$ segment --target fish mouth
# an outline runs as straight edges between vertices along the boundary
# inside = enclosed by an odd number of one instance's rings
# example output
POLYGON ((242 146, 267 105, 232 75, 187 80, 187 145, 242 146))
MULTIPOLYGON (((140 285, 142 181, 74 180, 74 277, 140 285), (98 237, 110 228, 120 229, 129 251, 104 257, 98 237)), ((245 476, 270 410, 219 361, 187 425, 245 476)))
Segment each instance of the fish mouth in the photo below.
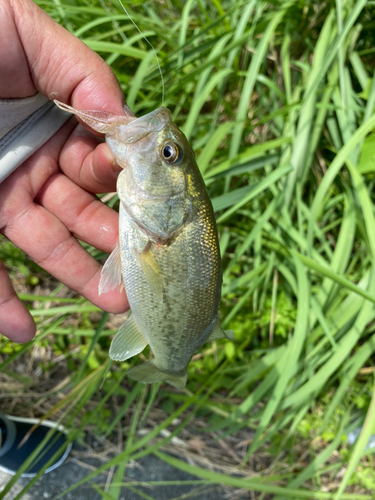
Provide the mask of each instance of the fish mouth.
POLYGON ((125 125, 122 129, 120 139, 125 144, 136 144, 150 135, 156 132, 161 132, 164 127, 171 121, 171 112, 166 108, 161 107, 141 117, 131 121, 130 123, 125 125))

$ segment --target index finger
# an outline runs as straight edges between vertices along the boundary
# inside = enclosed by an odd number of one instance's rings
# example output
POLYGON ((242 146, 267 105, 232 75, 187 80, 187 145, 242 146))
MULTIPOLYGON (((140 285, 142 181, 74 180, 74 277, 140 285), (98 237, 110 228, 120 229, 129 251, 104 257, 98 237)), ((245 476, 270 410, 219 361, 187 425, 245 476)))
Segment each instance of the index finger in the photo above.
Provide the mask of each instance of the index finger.
POLYGON ((63 283, 80 294, 99 307, 107 311, 115 313, 124 312, 129 308, 125 293, 120 293, 120 290, 115 290, 99 296, 98 290, 100 278, 101 266, 77 241, 63 224, 52 214, 43 207, 35 203, 24 194, 23 199, 19 203, 19 216, 15 217, 0 231, 18 247, 27 252, 30 257, 35 262, 63 283))

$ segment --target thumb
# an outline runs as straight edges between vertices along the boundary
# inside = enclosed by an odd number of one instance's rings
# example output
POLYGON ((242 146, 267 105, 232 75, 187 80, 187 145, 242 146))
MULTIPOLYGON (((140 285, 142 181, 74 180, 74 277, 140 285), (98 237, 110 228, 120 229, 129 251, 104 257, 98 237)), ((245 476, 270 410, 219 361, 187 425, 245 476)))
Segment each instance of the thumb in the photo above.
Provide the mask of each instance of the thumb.
MULTIPOLYGON (((121 115, 125 114, 122 107, 123 95, 113 72, 103 59, 72 34, 58 24, 31 0, 5 0, 0 10, 7 10, 9 21, 5 22, 6 17, 3 11, 0 21, 0 32, 5 30, 7 43, 0 49, 0 53, 7 51, 9 46, 17 46, 21 44, 27 63, 33 87, 47 97, 53 93, 57 93, 59 101, 69 102, 78 109, 87 109, 104 110, 121 115)), ((8 64, 12 67, 12 60, 8 59, 8 64)))

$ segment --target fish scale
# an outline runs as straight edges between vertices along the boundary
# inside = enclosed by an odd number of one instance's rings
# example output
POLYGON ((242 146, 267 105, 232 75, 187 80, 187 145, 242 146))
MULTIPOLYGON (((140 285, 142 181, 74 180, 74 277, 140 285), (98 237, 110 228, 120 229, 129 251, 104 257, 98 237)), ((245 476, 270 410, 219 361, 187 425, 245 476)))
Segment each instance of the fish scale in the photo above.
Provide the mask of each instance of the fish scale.
POLYGON ((212 249, 217 249, 216 231, 211 222, 210 226, 204 219, 207 211, 201 210, 201 218, 197 217, 191 222, 167 245, 157 248, 153 245, 152 250, 159 265, 165 286, 162 304, 156 297, 131 248, 131 237, 132 231, 129 219, 124 210, 120 208, 120 247, 124 257, 122 261, 124 283, 130 305, 142 332, 148 341, 154 355, 155 364, 159 368, 175 373, 185 370, 192 354, 205 340, 206 330, 217 316, 220 297, 220 264, 218 251, 212 253, 212 249))
POLYGON ((98 293, 104 293, 117 287, 123 281, 132 313, 119 330, 111 344, 110 357, 117 361, 128 359, 142 351, 148 343, 153 353, 153 360, 133 367, 128 373, 130 377, 144 383, 165 381, 180 389, 186 385, 188 365, 194 353, 208 340, 234 337, 232 331, 223 331, 218 321, 218 313, 221 289, 221 263, 216 225, 211 202, 191 148, 185 136, 172 121, 169 110, 161 108, 137 119, 125 106, 126 117, 121 117, 96 111, 79 111, 55 101, 62 109, 74 113, 96 130, 106 134, 106 140, 122 170, 118 178, 117 189, 120 200, 119 244, 111 254, 102 270, 98 293))

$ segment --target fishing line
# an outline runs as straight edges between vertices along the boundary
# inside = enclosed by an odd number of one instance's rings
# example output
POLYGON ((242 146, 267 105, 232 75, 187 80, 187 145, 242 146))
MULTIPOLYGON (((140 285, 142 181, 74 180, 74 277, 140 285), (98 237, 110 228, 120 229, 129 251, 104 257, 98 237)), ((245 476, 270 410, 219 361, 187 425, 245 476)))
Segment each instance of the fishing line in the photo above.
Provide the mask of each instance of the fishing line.
POLYGON ((109 8, 105 3, 104 0, 99 0, 99 2, 103 9, 107 11, 112 19, 112 23, 114 27, 125 44, 128 42, 127 38, 124 34, 123 31, 120 26, 116 19, 114 19, 109 8))
POLYGON ((128 17, 134 26, 138 31, 151 48, 154 54, 156 60, 160 75, 162 84, 162 106, 164 106, 164 79, 163 77, 161 68, 157 54, 152 44, 143 33, 134 21, 125 7, 122 2, 122 0, 118 0, 121 6, 128 17))

